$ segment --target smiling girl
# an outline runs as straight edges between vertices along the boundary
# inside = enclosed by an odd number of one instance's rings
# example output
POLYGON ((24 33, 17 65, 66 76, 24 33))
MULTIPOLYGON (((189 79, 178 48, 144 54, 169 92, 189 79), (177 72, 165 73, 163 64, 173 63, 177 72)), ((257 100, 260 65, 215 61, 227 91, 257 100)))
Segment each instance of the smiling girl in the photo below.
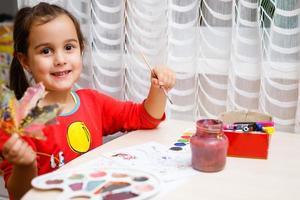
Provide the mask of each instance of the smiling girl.
POLYGON ((15 135, 9 136, 0 129, 0 150, 4 160, 1 164, 1 168, 4 172, 5 182, 11 198, 20 199, 31 187, 30 182, 35 176, 50 172, 81 155, 102 144, 102 137, 120 131, 129 131, 139 129, 149 129, 156 128, 161 121, 165 119, 164 113, 166 102, 166 97, 161 87, 163 86, 166 91, 170 90, 175 84, 175 74, 169 69, 165 67, 155 67, 152 74, 151 85, 147 98, 141 103, 123 102, 112 98, 92 89, 82 89, 75 91, 71 90, 82 72, 82 53, 84 49, 84 41, 78 22, 68 11, 58 6, 45 3, 41 3, 33 7, 22 8, 17 14, 14 26, 14 58, 11 66, 10 79, 10 86, 19 100, 30 85, 23 71, 27 71, 33 78, 36 83, 42 82, 46 88, 47 94, 44 99, 40 102, 41 106, 57 103, 62 105, 62 114, 56 118, 59 123, 47 126, 43 131, 48 140, 41 140, 15 135))

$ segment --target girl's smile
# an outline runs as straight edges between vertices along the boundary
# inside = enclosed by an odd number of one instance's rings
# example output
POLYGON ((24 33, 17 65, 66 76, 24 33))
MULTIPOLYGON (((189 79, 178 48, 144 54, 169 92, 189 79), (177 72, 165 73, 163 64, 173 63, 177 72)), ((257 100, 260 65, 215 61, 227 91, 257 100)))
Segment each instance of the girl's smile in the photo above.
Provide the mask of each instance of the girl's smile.
POLYGON ((49 73, 56 78, 58 78, 58 79, 67 77, 72 71, 73 70, 66 70, 62 71, 55 72, 49 73))

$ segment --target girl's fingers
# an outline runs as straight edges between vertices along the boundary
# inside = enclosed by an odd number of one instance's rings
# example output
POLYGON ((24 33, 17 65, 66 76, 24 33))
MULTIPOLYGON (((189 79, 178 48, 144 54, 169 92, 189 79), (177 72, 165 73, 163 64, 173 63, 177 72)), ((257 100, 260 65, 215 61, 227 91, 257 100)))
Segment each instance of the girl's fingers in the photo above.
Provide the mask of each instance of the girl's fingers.
POLYGON ((28 145, 27 150, 24 157, 27 159, 24 161, 27 161, 23 164, 29 164, 33 163, 36 159, 36 154, 33 150, 28 144, 27 147, 28 145))
POLYGON ((29 146, 26 142, 23 142, 22 146, 21 146, 20 150, 19 159, 18 157, 20 164, 24 158, 25 160, 25 156, 28 150, 29 146))
POLYGON ((6 155, 6 159, 11 162, 13 163, 17 162, 17 161, 20 157, 20 156, 23 152, 21 151, 24 145, 24 142, 20 139, 18 139, 11 148, 6 155))
POLYGON ((166 89, 169 90, 172 88, 172 75, 169 71, 166 76, 166 89))
POLYGON ((19 165, 28 165, 30 164, 35 160, 36 156, 35 152, 32 149, 26 142, 24 142, 20 150, 20 153, 14 160, 10 161, 14 164, 19 165))
POLYGON ((166 90, 170 90, 173 86, 173 74, 170 72, 166 72, 162 78, 162 80, 164 87, 166 90))
POLYGON ((17 134, 12 134, 10 138, 7 140, 3 146, 3 151, 6 152, 12 147, 19 137, 17 134))
POLYGON ((10 156, 15 157, 20 154, 20 151, 21 147, 23 144, 24 143, 22 139, 18 138, 15 142, 13 146, 10 148, 9 153, 10 156))
POLYGON ((32 149, 26 142, 18 136, 19 135, 13 134, 7 141, 3 146, 3 148, 2 153, 5 159, 13 164, 20 165, 26 165, 30 164, 35 160, 36 156, 35 152, 32 149))
POLYGON ((5 158, 9 155, 10 155, 11 148, 14 146, 19 137, 17 134, 12 134, 12 136, 5 142, 3 146, 2 153, 5 158))
POLYGON ((175 77, 175 73, 171 70, 169 68, 163 67, 155 67, 153 70, 153 74, 156 74, 156 77, 155 76, 151 79, 155 79, 158 81, 152 81, 152 82, 156 87, 163 86, 165 90, 169 91, 171 89, 174 87, 176 78, 175 77), (157 77, 157 80, 156 78, 157 77))
POLYGON ((152 85, 158 88, 159 87, 159 83, 158 79, 154 78, 152 78, 152 85))

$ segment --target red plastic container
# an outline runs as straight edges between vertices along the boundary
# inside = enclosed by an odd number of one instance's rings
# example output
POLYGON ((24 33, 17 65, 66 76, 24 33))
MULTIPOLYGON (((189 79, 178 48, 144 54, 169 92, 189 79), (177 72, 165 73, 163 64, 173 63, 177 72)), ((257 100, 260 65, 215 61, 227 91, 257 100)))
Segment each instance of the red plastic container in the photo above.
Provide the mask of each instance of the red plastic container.
MULTIPOLYGON (((224 130, 224 134, 227 136, 229 143, 228 149, 227 156, 240 157, 247 158, 251 158, 268 159, 268 152, 269 146, 271 139, 271 135, 266 133, 260 132, 237 132, 229 130, 224 130)), ((219 117, 224 123, 231 124, 235 122, 249 122, 268 121, 272 121, 272 117, 269 115, 261 113, 249 111, 232 111, 230 112, 222 113, 219 117)))
POLYGON ((225 130, 224 133, 227 137, 229 142, 229 145, 227 153, 228 156, 238 157, 253 158, 267 159, 268 155, 269 144, 271 136, 270 134, 260 133, 251 132, 243 133, 225 130))

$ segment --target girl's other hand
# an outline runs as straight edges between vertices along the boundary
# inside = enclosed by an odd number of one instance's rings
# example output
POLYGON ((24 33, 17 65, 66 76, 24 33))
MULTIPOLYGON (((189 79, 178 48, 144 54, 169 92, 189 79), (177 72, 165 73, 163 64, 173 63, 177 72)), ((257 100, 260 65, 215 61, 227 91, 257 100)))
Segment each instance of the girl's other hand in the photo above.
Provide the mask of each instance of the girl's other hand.
POLYGON ((36 159, 36 154, 28 144, 28 143, 21 138, 16 134, 12 134, 12 135, 6 142, 3 146, 2 153, 3 157, 12 164, 15 165, 31 165, 36 159))
POLYGON ((159 66, 152 69, 151 80, 153 86, 158 88, 161 87, 162 87, 167 91, 171 90, 174 86, 175 85, 176 77, 175 73, 169 68, 165 66, 159 66))

